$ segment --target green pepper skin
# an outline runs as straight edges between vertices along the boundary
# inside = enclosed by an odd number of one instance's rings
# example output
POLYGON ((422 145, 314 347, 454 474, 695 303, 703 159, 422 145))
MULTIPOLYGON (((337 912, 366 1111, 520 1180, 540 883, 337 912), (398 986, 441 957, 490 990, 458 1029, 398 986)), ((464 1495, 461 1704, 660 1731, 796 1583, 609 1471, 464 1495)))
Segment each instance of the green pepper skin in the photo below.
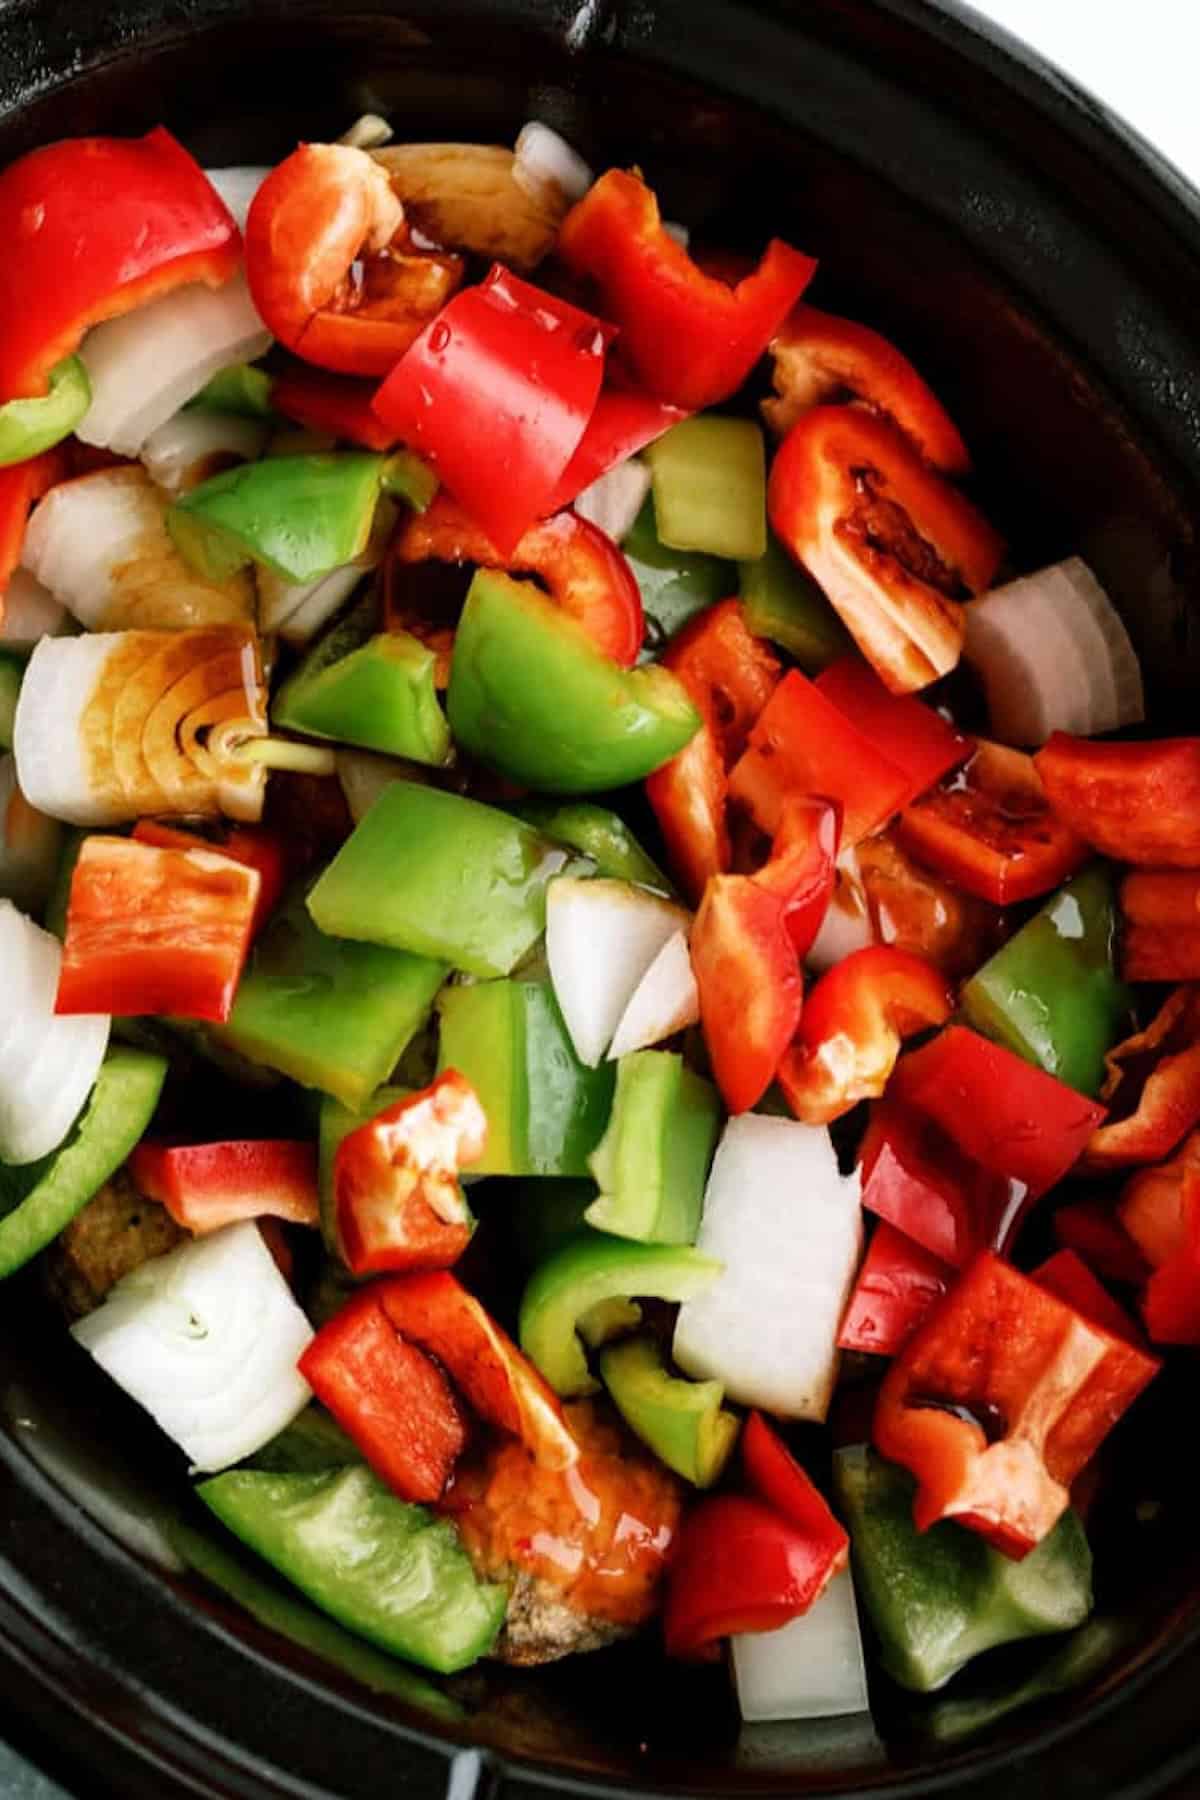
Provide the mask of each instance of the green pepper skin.
POLYGON ((240 983, 231 1016, 224 1026, 210 1028, 214 1040, 305 1085, 332 1094, 354 1109, 364 1108, 425 1022, 448 970, 444 963, 402 951, 326 936, 309 917, 302 890, 294 890, 272 917, 256 943, 240 983))
POLYGON ((1116 973, 1117 910, 1111 874, 1106 865, 1098 863, 1087 868, 1050 899, 965 985, 959 998, 967 1021, 976 1029, 1091 1098, 1099 1094, 1105 1078, 1105 1053, 1131 1029, 1133 994, 1116 973))
POLYGON ((272 405, 273 378, 265 371, 253 365, 243 364, 218 371, 186 405, 190 409, 228 413, 256 420, 273 421, 278 417, 272 405))
POLYGON ((435 689, 436 655, 408 631, 377 633, 359 644, 350 643, 339 625, 317 644, 280 688, 271 707, 272 722, 279 727, 439 767, 450 759, 450 732, 435 689))
POLYGON ((50 372, 48 393, 43 397, 11 400, 0 406, 0 467, 27 461, 49 449, 71 433, 87 412, 93 397, 86 368, 78 356, 68 356, 50 372))
POLYGON ((24 669, 23 660, 7 652, 0 651, 0 751, 11 749, 17 702, 24 669))
POLYGON ((670 1468, 700 1489, 712 1486, 723 1472, 737 1440, 740 1424, 736 1415, 723 1407, 724 1389, 719 1381, 694 1382, 670 1374, 653 1339, 637 1336, 603 1349, 597 1362, 606 1389, 631 1430, 670 1468))
POLYGON ((764 556, 739 563, 739 588, 746 625, 753 634, 770 639, 791 655, 803 671, 813 676, 854 647, 852 640, 815 580, 787 554, 777 538, 770 535, 764 556))
POLYGON ((371 1470, 361 1465, 326 1473, 292 1474, 234 1470, 200 1483, 195 1492, 227 1527, 338 1622, 387 1651, 444 1674, 466 1668, 491 1649, 505 1617, 507 1590, 479 1582, 452 1526, 424 1509, 400 1501, 371 1470))
POLYGON ((683 420, 647 447, 644 454, 651 468, 656 527, 661 543, 677 549, 696 551, 732 560, 757 558, 765 553, 767 539, 765 446, 761 427, 751 420, 706 413, 683 420))
POLYGON ((587 1069, 576 1057, 549 982, 503 980, 467 985, 448 985, 440 998, 439 1072, 456 1068, 474 1087, 489 1122, 484 1156, 471 1167, 477 1175, 582 1176, 605 1127, 612 1102, 615 1073, 610 1063, 587 1069))
POLYGON ((337 1148, 346 1136, 413 1090, 399 1086, 384 1086, 370 1097, 362 1109, 353 1109, 328 1093, 321 1097, 318 1121, 318 1187, 321 1231, 326 1248, 330 1255, 341 1261, 341 1248, 337 1235, 333 1175, 333 1166, 337 1148))
POLYGON ((676 892, 668 878, 646 853, 622 818, 610 809, 591 802, 570 802, 537 801, 524 803, 515 809, 520 817, 554 841, 574 849, 591 860, 599 876, 628 881, 673 898, 676 892))
POLYGON ((536 1269, 523 1292, 519 1320, 519 1343, 558 1394, 567 1398, 593 1393, 598 1385, 590 1375, 577 1332, 578 1323, 600 1303, 646 1296, 679 1303, 704 1291, 721 1271, 722 1264, 692 1248, 643 1244, 590 1231, 570 1241, 536 1269))
POLYGON ((262 1472, 290 1474, 313 1474, 362 1464, 364 1459, 357 1447, 331 1416, 313 1402, 301 1412, 271 1440, 247 1458, 242 1466, 262 1472))
POLYGON ((451 793, 404 780, 385 788, 309 894, 309 911, 320 929, 340 938, 354 938, 434 957, 484 979, 508 975, 545 930, 545 884, 565 863, 566 855, 512 815, 451 793))
POLYGON ((498 571, 480 570, 474 577, 456 634, 446 706, 455 740, 471 754, 533 790, 579 794, 617 788, 641 779, 681 750, 700 727, 699 715, 674 675, 655 665, 624 671, 597 649, 583 628, 527 582, 518 582, 498 571))
POLYGON ((600 1230, 639 1241, 669 1244, 693 1244, 699 1228, 706 1180, 720 1128, 722 1110, 715 1087, 685 1067, 678 1053, 644 1049, 619 1059, 616 1092, 607 1132, 589 1161, 601 1195, 587 1213, 588 1224, 600 1230))
POLYGON ((67 1139, 56 1151, 36 1162, 15 1168, 0 1162, 0 1277, 7 1276, 44 1248, 70 1223, 130 1153, 141 1137, 154 1113, 167 1071, 167 1062, 162 1056, 122 1047, 108 1050, 90 1098, 67 1139))
POLYGON ((1066 1511, 1051 1534, 1020 1562, 1005 1557, 976 1534, 947 1520, 920 1534, 912 1522, 913 1483, 907 1474, 862 1445, 835 1453, 835 1485, 850 1535, 858 1592, 876 1630, 884 1669, 902 1686, 918 1692, 934 1692, 979 1653, 999 1644, 1072 1629, 1087 1619, 1092 1607, 1091 1554, 1077 1514, 1066 1511))
POLYGON ((733 569, 729 563, 704 553, 673 550, 663 545, 657 534, 653 498, 648 498, 621 546, 639 584, 645 616, 659 639, 666 640, 683 627, 690 619, 731 592, 733 585, 733 569))
POLYGON ((254 560, 290 583, 307 583, 359 558, 366 551, 388 459, 365 451, 271 457, 221 472, 176 501, 167 514, 168 527, 184 559, 209 579, 225 579, 232 570, 254 560))

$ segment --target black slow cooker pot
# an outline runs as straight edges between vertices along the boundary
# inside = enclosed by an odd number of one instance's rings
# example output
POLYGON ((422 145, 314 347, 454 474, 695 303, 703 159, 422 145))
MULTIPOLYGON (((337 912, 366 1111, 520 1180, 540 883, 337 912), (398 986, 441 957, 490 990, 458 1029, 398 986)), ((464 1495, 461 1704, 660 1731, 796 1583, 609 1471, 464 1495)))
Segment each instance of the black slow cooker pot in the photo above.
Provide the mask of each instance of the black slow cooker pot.
MULTIPOLYGON (((1087 556, 1123 609, 1149 681, 1157 730, 1193 725, 1200 656, 1200 380, 1200 202, 1172 171, 1098 107, 967 11, 910 0, 83 0, 0 0, 0 161, 56 136, 170 124, 205 162, 273 161, 302 137, 329 138, 367 108, 390 114, 400 137, 508 140, 529 115, 554 123, 597 164, 640 162, 673 215, 716 240, 755 246, 774 231, 821 257, 818 303, 867 318, 909 349, 967 432, 985 504, 1025 566, 1074 551, 1087 556)), ((441 1796, 454 1800, 553 1793, 1084 1797, 1200 1793, 1190 1773, 1200 1659, 1200 1544, 1194 1497, 1195 1372, 1185 1362, 1167 1372, 1118 1434, 1113 1477, 1095 1522, 1099 1611, 1075 1639, 992 1654, 941 1695, 917 1703, 877 1680, 873 1718, 741 1729, 722 1672, 671 1669, 650 1645, 624 1647, 528 1676, 484 1668, 435 1690, 405 1671, 344 1659, 288 1613, 268 1581, 255 1591, 256 1620, 195 1572, 162 1566, 157 1522, 187 1491, 168 1448, 73 1350, 30 1275, 4 1288, 0 1343, 0 1719, 80 1795, 441 1796)))

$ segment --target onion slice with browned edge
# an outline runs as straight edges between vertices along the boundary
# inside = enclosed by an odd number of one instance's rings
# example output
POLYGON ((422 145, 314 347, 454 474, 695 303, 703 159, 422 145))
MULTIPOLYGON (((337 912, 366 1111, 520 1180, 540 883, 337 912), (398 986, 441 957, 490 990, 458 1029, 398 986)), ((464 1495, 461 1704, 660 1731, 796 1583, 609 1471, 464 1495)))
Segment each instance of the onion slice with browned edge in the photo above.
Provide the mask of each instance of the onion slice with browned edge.
POLYGON ((15 1165, 29 1164, 54 1151, 67 1135, 96 1081, 107 1045, 111 1021, 107 1015, 88 1014, 60 1017, 54 1011, 62 954, 60 942, 29 919, 7 899, 0 899, 0 965, 5 981, 5 1003, 0 1015, 0 1160, 15 1165))

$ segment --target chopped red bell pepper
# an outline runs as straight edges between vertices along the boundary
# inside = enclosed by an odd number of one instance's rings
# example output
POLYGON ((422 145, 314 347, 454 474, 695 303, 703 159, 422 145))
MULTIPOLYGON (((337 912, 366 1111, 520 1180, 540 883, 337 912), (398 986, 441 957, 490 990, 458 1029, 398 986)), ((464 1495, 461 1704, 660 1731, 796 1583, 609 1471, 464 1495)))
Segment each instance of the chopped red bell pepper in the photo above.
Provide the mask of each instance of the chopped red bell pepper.
POLYGON ((1200 1121, 1200 988, 1185 985, 1172 992, 1149 1025, 1113 1048, 1105 1057, 1107 1075, 1100 1094, 1113 1116, 1093 1134, 1082 1161, 1088 1169, 1100 1172, 1163 1159, 1200 1121))
POLYGON ((770 346, 776 397, 764 402, 762 410, 770 426, 782 436, 806 410, 849 397, 875 410, 904 432, 928 463, 950 475, 963 475, 969 470, 969 457, 961 436, 938 399, 908 359, 892 343, 871 328, 801 302, 795 307, 770 346))
POLYGON ((859 1150, 863 1206, 943 1263, 961 1269, 984 1247, 1006 1252, 1014 1238, 1029 1196, 1026 1185, 984 1168, 967 1155, 941 1127, 895 1098, 891 1091, 872 1107, 870 1121, 859 1150))
POLYGON ((864 659, 853 654, 840 658, 817 676, 815 685, 887 759, 909 778, 910 786, 899 803, 903 808, 938 781, 951 769, 965 762, 974 748, 973 741, 944 720, 932 707, 910 696, 892 693, 864 659))
POLYGON ((298 1362, 299 1371, 384 1481, 404 1500, 423 1503, 439 1500, 467 1440, 466 1422, 444 1373, 424 1352, 398 1335, 381 1306, 378 1289, 371 1285, 348 1302, 316 1335, 298 1362))
POLYGON ((400 1277, 382 1282, 373 1290, 393 1328, 407 1341, 416 1344, 446 1370, 479 1416, 521 1440, 540 1466, 561 1470, 571 1467, 579 1458, 579 1446, 569 1427, 560 1402, 538 1371, 488 1314, 480 1302, 449 1273, 437 1272, 400 1277))
POLYGON ((857 845, 857 871, 877 941, 914 953, 956 981, 974 973, 1000 945, 1006 935, 1004 913, 918 864, 898 842, 895 822, 857 845))
POLYGON ((606 472, 636 454, 689 415, 685 409, 672 406, 639 389, 607 384, 601 391, 580 443, 563 473, 546 509, 551 514, 572 503, 580 493, 606 472))
POLYGON ((1037 1284, 1063 1301, 1085 1319, 1099 1325, 1114 1336, 1135 1344, 1141 1344, 1143 1340, 1135 1322, 1074 1250, 1064 1247, 1032 1272, 1032 1278, 1037 1284))
POLYGON ((66 477, 66 462, 60 446, 55 447, 25 462, 0 467, 0 623, 3 619, 3 595, 11 577, 21 560, 29 514, 32 507, 50 488, 66 477))
POLYGON ((920 1531, 947 1517, 974 1530, 1008 1555, 1021 1558, 1048 1534, 1069 1503, 1068 1486, 1157 1370, 1156 1360, 1092 1322, 988 1251, 977 1258, 909 1340, 883 1381, 874 1424, 874 1442, 883 1455, 909 1469, 918 1482, 913 1516, 920 1531))
POLYGON ((1087 843, 1052 810, 1033 759, 1022 752, 981 739, 967 764, 948 780, 907 807, 898 822, 898 836, 904 848, 970 894, 997 905, 1007 905, 1039 896, 1060 885, 1088 859, 1087 843))
POLYGON ((157 820, 145 819, 136 823, 132 835, 134 841, 158 847, 182 850, 207 850, 258 871, 260 882, 257 902, 251 924, 251 939, 255 937, 279 901, 289 876, 289 850, 277 835, 259 827, 227 826, 219 838, 207 838, 199 832, 157 820))
POLYGON ((1181 1243, 1171 1256, 1155 1269, 1148 1282, 1142 1300, 1143 1314, 1150 1337, 1155 1343, 1200 1345, 1200 1172, 1193 1166, 1183 1172, 1181 1187, 1181 1243))
POLYGON ((874 945, 853 952, 822 975, 807 999, 795 1042, 783 1058, 777 1073, 785 1098, 796 1117, 810 1124, 827 1124, 851 1110, 859 1101, 881 1095, 895 1066, 903 1038, 947 1021, 954 1001, 944 977, 927 962, 890 946, 874 945))
POLYGON ((51 369, 76 350, 87 329, 186 283, 223 284, 236 271, 242 253, 237 225, 199 165, 166 130, 158 126, 140 139, 89 137, 62 140, 33 151, 10 164, 0 175, 0 237, 6 248, 0 267, 0 401, 45 394, 51 369))
POLYGON ((458 1179, 459 1170, 480 1158, 486 1142, 487 1120, 473 1088, 456 1070, 446 1070, 431 1086, 395 1103, 341 1139, 334 1158, 333 1183, 337 1233, 343 1256, 352 1273, 360 1276, 388 1271, 444 1268, 457 1261, 471 1238, 472 1224, 458 1179))
POLYGON ((1052 1222, 1056 1238, 1061 1245, 1073 1251, 1095 1272, 1107 1279, 1139 1286, 1149 1273, 1149 1265, 1139 1245, 1127 1231, 1111 1203, 1103 1200, 1092 1199, 1069 1203, 1054 1210, 1052 1222))
POLYGON ((505 558, 513 551, 525 532, 548 511, 564 473, 580 444, 599 397, 611 327, 559 298, 520 280, 496 263, 482 283, 457 295, 401 358, 375 396, 375 408, 383 422, 424 457, 505 558))
POLYGON ((568 511, 530 526, 507 555, 503 555, 457 501, 442 491, 422 514, 412 514, 396 537, 390 554, 398 566, 434 561, 500 567, 514 573, 536 574, 557 606, 581 625, 602 652, 624 667, 633 667, 644 638, 644 619, 639 585, 624 555, 609 536, 588 521, 568 511))
POLYGON ((1128 982, 1179 982, 1200 980, 1200 870, 1157 870, 1126 874, 1119 888, 1121 923, 1121 973, 1128 982))
POLYGON ((311 431, 327 434, 377 452, 389 452, 399 442, 398 434, 381 420, 372 403, 378 386, 371 382, 297 364, 272 380, 271 404, 278 413, 311 431))
POLYGON ((909 777, 812 682, 795 669, 780 681, 751 732, 747 747, 729 776, 729 796, 745 808, 763 832, 774 834, 784 798, 790 794, 817 794, 837 802, 841 809, 843 847, 853 846, 883 823, 899 806, 904 795, 911 790, 909 777))
POLYGON ((1200 1130, 1189 1135, 1174 1156, 1156 1167, 1139 1170, 1129 1177, 1122 1189, 1116 1213, 1116 1223, 1136 1248, 1142 1266, 1120 1279, 1138 1281, 1170 1259, 1183 1247, 1185 1240, 1183 1196, 1184 1178, 1190 1170, 1200 1171, 1200 1130))
POLYGON ((284 1140, 246 1140, 187 1145, 164 1144, 146 1140, 133 1150, 128 1165, 137 1187, 165 1208, 178 1225, 199 1236, 242 1220, 268 1216, 307 1226, 319 1225, 316 1149, 311 1142, 284 1140))
POLYGON ((743 1430, 740 1444, 743 1472, 753 1494, 816 1543, 827 1546, 830 1556, 830 1576, 846 1567, 849 1551, 849 1537, 804 1469, 795 1460, 760 1411, 751 1411, 743 1430))
POLYGON ((55 1010, 60 1013, 108 1013, 115 1016, 170 1015, 224 1022, 229 1016, 248 949, 260 886, 259 871, 212 851, 160 848, 126 838, 92 834, 84 838, 71 880, 64 946, 55 1010))
POLYGON ((818 407, 797 420, 778 451, 768 481, 768 511, 774 530, 794 558, 810 569, 867 658, 893 693, 906 693, 929 684, 957 665, 966 630, 961 601, 990 587, 1004 554, 1003 542, 969 500, 926 463, 896 426, 859 407, 818 407))
POLYGON ((901 1349, 926 1314, 948 1290, 955 1277, 955 1270, 882 1218, 875 1229, 844 1314, 838 1338, 839 1348, 891 1357, 901 1349))
POLYGON ((601 177, 562 222, 557 251, 570 268, 595 280, 607 312, 620 328, 622 353, 647 391, 676 406, 696 410, 715 405, 737 391, 812 278, 817 263, 780 240, 772 240, 757 268, 734 285, 701 270, 682 246, 663 228, 655 195, 636 174, 613 169, 601 177))
POLYGON ((663 1623, 668 1656, 700 1659, 714 1655, 720 1639, 736 1634, 774 1630, 810 1609, 834 1572, 834 1560, 827 1543, 808 1535, 777 1511, 758 1500, 735 1495, 720 1495, 704 1499, 685 1516, 668 1574, 663 1623))
POLYGON ((1182 737, 1149 742, 1097 742, 1056 731, 1034 759, 1049 801, 1060 818, 1090 845, 1121 862, 1150 867, 1189 868, 1200 866, 1200 737, 1182 737))

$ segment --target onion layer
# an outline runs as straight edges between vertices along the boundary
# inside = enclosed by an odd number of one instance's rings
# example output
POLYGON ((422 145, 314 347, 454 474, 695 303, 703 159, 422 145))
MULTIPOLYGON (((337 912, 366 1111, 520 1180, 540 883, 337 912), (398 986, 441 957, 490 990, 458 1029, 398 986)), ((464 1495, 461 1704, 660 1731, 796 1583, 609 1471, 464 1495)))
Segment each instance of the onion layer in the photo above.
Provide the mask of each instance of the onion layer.
POLYGON ((597 526, 618 543, 622 542, 632 529, 651 487, 652 479, 648 466, 636 458, 629 458, 610 469, 577 495, 573 503, 575 512, 597 526))
POLYGON ((0 609, 0 643, 18 650, 30 649, 44 636, 53 636, 63 631, 66 623, 66 609, 28 569, 19 567, 13 573, 3 594, 0 609))
POLYGON ((165 422, 142 444, 141 459, 155 484, 173 496, 186 492, 231 464, 258 459, 266 445, 270 427, 264 422, 230 413, 200 409, 184 409, 165 422))
POLYGON ((735 1635, 731 1640, 731 1653, 740 1712, 746 1722, 844 1716, 869 1711, 864 1657, 851 1573, 848 1567, 833 1577, 808 1611, 775 1631, 735 1635))
POLYGON ((96 1080, 108 1042, 110 1019, 105 1015, 58 1016, 53 1012, 63 951, 57 939, 26 917, 8 899, 0 899, 0 965, 5 981, 5 1007, 0 1016, 0 1161, 21 1165, 33 1162, 57 1149, 70 1130, 96 1080))

